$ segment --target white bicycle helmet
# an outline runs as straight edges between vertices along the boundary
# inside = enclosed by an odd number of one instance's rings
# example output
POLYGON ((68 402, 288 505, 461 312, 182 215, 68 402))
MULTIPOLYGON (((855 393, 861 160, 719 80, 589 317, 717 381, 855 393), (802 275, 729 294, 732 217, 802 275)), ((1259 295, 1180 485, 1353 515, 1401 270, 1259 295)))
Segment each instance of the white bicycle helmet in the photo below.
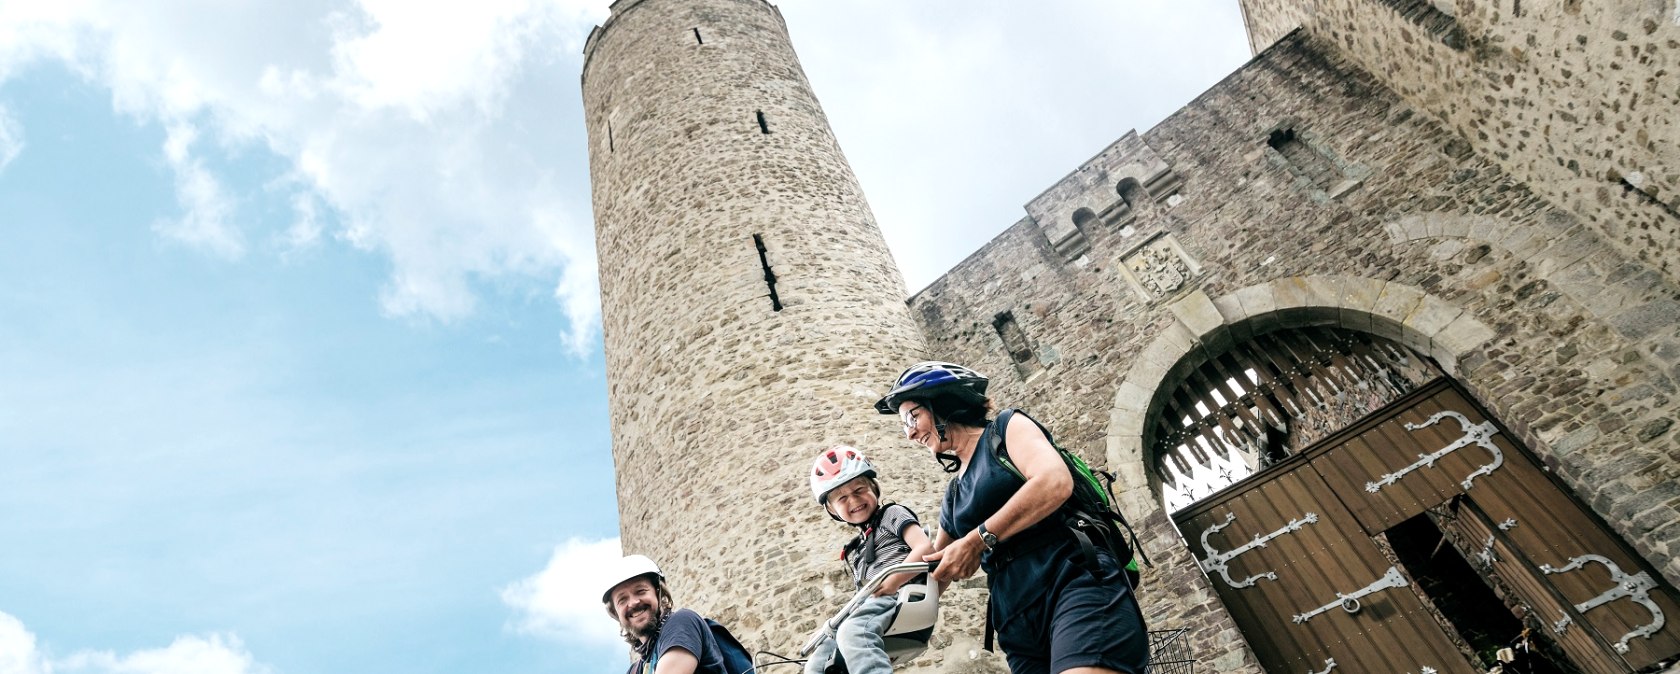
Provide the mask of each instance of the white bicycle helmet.
POLYGON ((653 575, 658 583, 663 583, 664 579, 662 573, 654 562, 646 556, 637 554, 625 556, 611 567, 608 573, 603 576, 603 591, 602 600, 603 604, 611 604, 610 596, 613 589, 626 581, 646 575, 653 575))
POLYGON ((861 452, 851 446, 837 445, 822 451, 815 459, 810 477, 810 485, 814 496, 819 505, 826 505, 828 495, 831 491, 856 478, 866 476, 872 478, 878 477, 876 469, 861 452))

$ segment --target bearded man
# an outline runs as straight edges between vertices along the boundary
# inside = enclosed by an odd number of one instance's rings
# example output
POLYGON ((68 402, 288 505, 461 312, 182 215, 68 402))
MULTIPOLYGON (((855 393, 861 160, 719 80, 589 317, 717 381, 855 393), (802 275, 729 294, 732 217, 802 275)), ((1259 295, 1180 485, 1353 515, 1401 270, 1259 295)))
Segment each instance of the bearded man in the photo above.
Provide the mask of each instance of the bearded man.
POLYGON ((629 555, 620 560, 609 575, 602 600, 608 613, 620 626, 621 634, 631 647, 632 662, 626 674, 726 674, 722 651, 706 620, 692 610, 676 609, 661 572, 652 560, 642 555, 629 555))

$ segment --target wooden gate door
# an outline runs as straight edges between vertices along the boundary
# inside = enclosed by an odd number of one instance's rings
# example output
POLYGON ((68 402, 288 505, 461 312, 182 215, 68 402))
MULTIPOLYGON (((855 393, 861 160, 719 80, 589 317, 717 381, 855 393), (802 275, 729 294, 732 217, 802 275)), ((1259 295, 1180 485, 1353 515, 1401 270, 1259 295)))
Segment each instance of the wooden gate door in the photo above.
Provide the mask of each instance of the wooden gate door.
POLYGON ((1405 572, 1382 555, 1372 539, 1399 523, 1428 512, 1481 572, 1550 628, 1550 634, 1578 668, 1591 674, 1635 672, 1680 654, 1680 608, 1672 589, 1597 518, 1572 497, 1469 398, 1444 379, 1417 389, 1390 405, 1266 471, 1250 477, 1174 515, 1178 527, 1265 667, 1275 674, 1324 672, 1332 662, 1344 672, 1474 672, 1433 615, 1425 612, 1405 572))
POLYGON ((1465 545, 1466 558, 1526 606, 1550 630, 1550 636, 1581 670, 1595 674, 1613 674, 1637 671, 1680 654, 1680 612, 1672 589, 1591 512, 1572 497, 1469 398, 1444 380, 1422 388, 1325 445, 1308 451, 1309 460, 1338 494, 1360 494, 1347 502, 1366 532, 1375 534, 1429 509, 1441 528, 1465 545))
POLYGON ((1296 457, 1174 515, 1180 530, 1266 670, 1275 674, 1353 672, 1474 674, 1472 670, 1410 589, 1402 571, 1390 563, 1309 463, 1296 457))

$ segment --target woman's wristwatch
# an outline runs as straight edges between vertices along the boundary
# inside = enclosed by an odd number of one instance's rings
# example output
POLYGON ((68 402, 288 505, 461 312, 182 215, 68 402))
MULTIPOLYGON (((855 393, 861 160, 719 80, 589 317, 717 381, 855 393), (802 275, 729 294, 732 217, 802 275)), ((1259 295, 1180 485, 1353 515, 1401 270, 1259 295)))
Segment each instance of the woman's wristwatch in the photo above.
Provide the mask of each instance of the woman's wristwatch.
POLYGON ((988 551, 995 549, 1000 543, 999 538, 988 530, 983 522, 976 529, 982 543, 988 551))

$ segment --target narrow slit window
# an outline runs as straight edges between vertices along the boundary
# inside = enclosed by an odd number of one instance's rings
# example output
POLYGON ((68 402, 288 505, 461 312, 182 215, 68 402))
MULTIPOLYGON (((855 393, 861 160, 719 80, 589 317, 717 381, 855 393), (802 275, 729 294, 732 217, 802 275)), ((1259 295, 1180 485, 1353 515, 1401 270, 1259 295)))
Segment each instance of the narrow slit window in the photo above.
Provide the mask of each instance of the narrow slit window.
POLYGON ((767 258, 767 249, 760 234, 754 234, 753 239, 763 272, 763 276, 768 288, 768 296, 772 303, 773 311, 780 312, 783 308, 776 287, 777 279, 767 258))
POLYGON ((1645 188, 1646 181, 1639 172, 1632 175, 1640 177, 1630 179, 1626 176, 1616 178, 1617 183, 1621 186, 1625 193, 1635 194, 1641 200, 1652 205, 1676 218, 1680 218, 1680 211, 1674 206, 1663 201, 1645 188))
POLYGON ((701 33, 697 27, 693 28, 693 33, 697 43, 698 44, 703 46, 704 42, 701 33))
POLYGON ((610 122, 606 125, 606 129, 609 143, 609 152, 615 152, 615 145, 612 125, 610 122))
POLYGON ((766 117, 762 110, 755 111, 757 123, 762 133, 767 135, 771 133, 770 128, 769 130, 766 117))
POLYGON ((1014 318, 1012 312, 1005 312, 995 315, 993 324, 1017 372, 1024 379, 1041 370, 1041 364, 1025 333, 1014 318))
POLYGON ((1328 189, 1337 179, 1337 169, 1320 153, 1299 138, 1294 129, 1273 130, 1266 143, 1283 157, 1293 172, 1305 178, 1314 187, 1320 190, 1328 189))

